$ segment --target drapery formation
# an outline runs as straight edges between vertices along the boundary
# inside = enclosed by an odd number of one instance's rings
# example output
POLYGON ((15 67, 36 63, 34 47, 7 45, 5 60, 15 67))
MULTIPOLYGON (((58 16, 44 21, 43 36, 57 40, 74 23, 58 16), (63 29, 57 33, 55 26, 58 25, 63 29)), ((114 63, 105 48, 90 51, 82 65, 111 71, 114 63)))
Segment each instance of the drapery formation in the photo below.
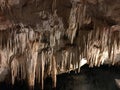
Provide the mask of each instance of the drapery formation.
POLYGON ((11 73, 11 80, 14 85, 15 79, 19 78, 22 80, 27 79, 29 86, 33 88, 35 82, 35 78, 40 85, 43 90, 44 86, 44 79, 49 76, 51 76, 53 81, 53 87, 56 87, 56 75, 61 73, 68 72, 72 70, 77 70, 79 73, 83 58, 85 58, 90 67, 96 66, 100 66, 102 64, 118 64, 120 60, 119 59, 120 31, 119 33, 120 27, 120 18, 118 11, 120 11, 119 6, 120 3, 119 0, 115 0, 115 3, 111 3, 113 0, 64 0, 66 1, 58 0, 51 0, 49 1, 45 0, 41 2, 43 0, 15 0, 17 1, 11 0, 0 0, 1 8, 1 12, 8 15, 5 16, 10 20, 6 22, 11 25, 8 27, 1 24, 2 29, 0 31, 0 59, 1 71, 3 67, 11 73), (30 12, 30 8, 34 5, 33 9, 30 12), (48 6, 41 6, 40 7, 41 3, 48 6), (32 15, 25 15, 25 14, 35 13, 32 15), (18 9, 14 9, 15 6, 18 9))

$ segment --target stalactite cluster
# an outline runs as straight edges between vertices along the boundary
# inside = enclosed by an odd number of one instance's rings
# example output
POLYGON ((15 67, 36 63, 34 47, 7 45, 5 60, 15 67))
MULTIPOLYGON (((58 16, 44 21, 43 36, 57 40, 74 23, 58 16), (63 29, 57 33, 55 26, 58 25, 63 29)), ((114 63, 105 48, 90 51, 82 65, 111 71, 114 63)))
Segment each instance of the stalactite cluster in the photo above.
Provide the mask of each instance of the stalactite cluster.
MULTIPOLYGON (((71 5, 70 16, 69 14, 68 23, 68 28, 66 29, 63 22, 62 18, 58 15, 57 6, 57 0, 53 0, 52 5, 52 13, 49 12, 44 10, 39 12, 39 16, 41 21, 40 24, 37 24, 34 26, 21 23, 14 24, 12 27, 8 28, 5 30, 0 30, 0 75, 5 76, 9 73, 11 74, 11 78, 12 84, 14 84, 16 79, 17 80, 28 80, 28 83, 30 87, 34 88, 35 81, 37 81, 40 85, 42 90, 43 88, 44 90, 44 79, 49 76, 51 76, 53 84, 53 88, 57 87, 56 86, 57 78, 56 80, 56 75, 62 73, 69 72, 72 70, 78 70, 75 72, 79 72, 81 66, 87 63, 91 67, 95 66, 99 66, 102 64, 112 64, 112 65, 116 64, 120 61, 118 57, 119 53, 120 53, 119 48, 120 50, 120 31, 119 33, 120 26, 118 25, 114 25, 115 23, 106 19, 106 16, 102 17, 101 16, 102 10, 106 12, 107 7, 105 7, 101 8, 98 4, 97 6, 96 3, 100 3, 95 0, 91 0, 91 2, 88 0, 72 0, 70 1, 71 5), (97 9, 88 10, 89 7, 100 7, 100 9, 96 10, 97 9), (96 15, 96 11, 101 12, 100 15, 96 15)), ((0 81, 3 81, 4 78, 0 78, 0 81)), ((33 2, 36 1, 38 2, 38 0, 33 0, 33 2)), ((0 7, 3 8, 4 6, 0 7)))

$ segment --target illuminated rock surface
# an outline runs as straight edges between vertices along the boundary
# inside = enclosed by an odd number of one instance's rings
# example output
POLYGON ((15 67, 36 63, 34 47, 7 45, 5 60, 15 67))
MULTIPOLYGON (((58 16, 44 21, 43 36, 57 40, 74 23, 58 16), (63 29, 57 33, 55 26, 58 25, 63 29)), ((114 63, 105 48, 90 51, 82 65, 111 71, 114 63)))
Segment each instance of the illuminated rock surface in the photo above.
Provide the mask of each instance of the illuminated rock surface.
POLYGON ((10 81, 13 85, 15 82, 15 80, 26 80, 30 88, 33 89, 35 84, 35 78, 42 90, 44 87, 44 79, 49 76, 52 77, 53 88, 55 88, 57 80, 55 75, 68 72, 72 70, 76 70, 76 72, 79 72, 83 62, 83 58, 88 61, 84 61, 91 67, 98 66, 105 64, 116 65, 120 65, 120 60, 119 56, 120 52, 120 0, 105 0, 63 0, 65 1, 59 0, 0 0, 0 7, 1 5, 0 12, 0 77, 5 77, 0 80, 3 81, 7 76, 11 76, 10 81))

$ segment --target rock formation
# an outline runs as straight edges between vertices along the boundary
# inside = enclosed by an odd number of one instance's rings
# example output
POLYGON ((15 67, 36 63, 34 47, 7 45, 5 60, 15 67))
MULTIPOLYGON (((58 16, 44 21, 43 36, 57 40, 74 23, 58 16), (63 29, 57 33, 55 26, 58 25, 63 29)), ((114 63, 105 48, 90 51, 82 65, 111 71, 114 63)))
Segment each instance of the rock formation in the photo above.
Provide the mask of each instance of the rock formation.
POLYGON ((13 85, 16 79, 27 80, 30 87, 34 89, 35 79, 40 85, 42 90, 44 87, 44 79, 49 76, 51 76, 53 81, 53 88, 57 87, 56 86, 56 75, 74 70, 80 71, 81 66, 87 63, 91 67, 95 66, 99 66, 102 64, 119 65, 120 60, 119 56, 120 56, 120 15, 120 0, 105 0, 47 0, 0 0, 0 7, 1 5, 0 14, 0 81, 4 80, 7 74, 11 74, 11 80, 13 85), (4 78, 1 78, 2 75, 4 78))

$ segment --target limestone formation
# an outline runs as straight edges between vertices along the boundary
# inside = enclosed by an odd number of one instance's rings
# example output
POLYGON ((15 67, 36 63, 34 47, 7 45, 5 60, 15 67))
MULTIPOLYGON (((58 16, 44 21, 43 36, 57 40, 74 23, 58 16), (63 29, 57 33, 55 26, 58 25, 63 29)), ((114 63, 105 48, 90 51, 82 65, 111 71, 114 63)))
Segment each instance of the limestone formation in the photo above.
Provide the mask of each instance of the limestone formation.
POLYGON ((13 85, 16 80, 28 80, 28 83, 31 88, 34 89, 35 79, 39 83, 42 89, 44 89, 44 80, 46 77, 51 76, 53 83, 53 88, 55 88, 57 80, 56 75, 67 72, 69 72, 72 70, 76 70, 80 71, 80 67, 87 63, 90 67, 99 66, 105 64, 116 65, 120 65, 120 6, 120 0, 105 0, 47 0, 0 0, 0 8, 1 6, 0 13, 0 81, 4 81, 7 75, 11 74, 11 80, 13 85))

